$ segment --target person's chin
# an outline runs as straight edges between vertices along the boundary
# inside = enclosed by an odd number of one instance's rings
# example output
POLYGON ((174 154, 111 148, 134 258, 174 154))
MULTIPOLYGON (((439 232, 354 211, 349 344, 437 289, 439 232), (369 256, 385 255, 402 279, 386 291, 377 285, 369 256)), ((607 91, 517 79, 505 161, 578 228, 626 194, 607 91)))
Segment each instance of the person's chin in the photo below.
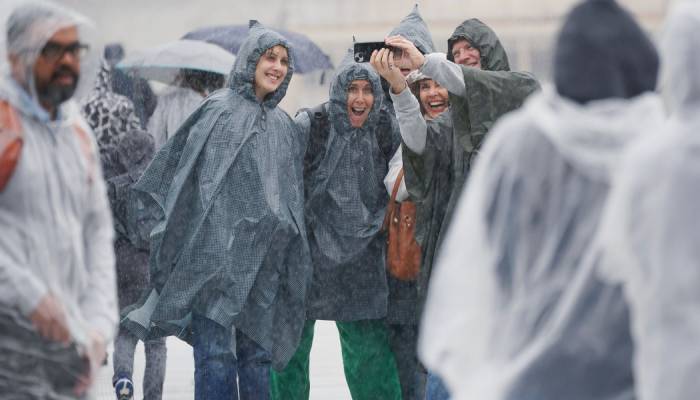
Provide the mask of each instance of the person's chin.
POLYGON ((41 94, 41 97, 52 104, 57 106, 68 100, 73 97, 76 90, 76 84, 68 85, 63 85, 55 84, 50 86, 49 86, 45 92, 41 94))
POLYGON ((350 119, 350 125, 354 128, 361 128, 365 122, 366 118, 352 117, 350 119))

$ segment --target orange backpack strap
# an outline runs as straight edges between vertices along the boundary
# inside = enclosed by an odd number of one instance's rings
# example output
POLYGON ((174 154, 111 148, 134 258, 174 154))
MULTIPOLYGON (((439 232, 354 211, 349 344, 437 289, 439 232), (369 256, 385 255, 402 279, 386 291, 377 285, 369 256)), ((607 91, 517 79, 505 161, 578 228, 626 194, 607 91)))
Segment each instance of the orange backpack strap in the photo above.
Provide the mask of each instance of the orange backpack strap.
POLYGON ((0 99, 0 193, 4 190, 13 175, 19 160, 23 143, 23 138, 21 125, 18 113, 9 102, 0 99))
POLYGON ((87 133, 80 125, 79 123, 74 123, 73 126, 75 132, 79 140, 81 150, 87 162, 88 170, 88 184, 92 184, 95 176, 96 170, 96 163, 97 161, 92 150, 92 145, 89 137, 87 133))

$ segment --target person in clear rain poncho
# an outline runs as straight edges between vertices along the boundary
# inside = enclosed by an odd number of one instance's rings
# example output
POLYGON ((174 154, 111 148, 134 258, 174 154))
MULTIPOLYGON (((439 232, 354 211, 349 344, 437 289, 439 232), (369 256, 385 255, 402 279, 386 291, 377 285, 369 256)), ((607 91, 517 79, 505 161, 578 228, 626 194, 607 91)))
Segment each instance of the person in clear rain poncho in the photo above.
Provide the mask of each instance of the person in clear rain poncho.
POLYGON ((697 209, 700 199, 700 80, 698 73, 700 40, 700 3, 696 1, 683 1, 670 12, 660 46, 662 57, 661 88, 671 115, 655 135, 643 139, 625 155, 611 192, 600 237, 606 258, 601 269, 602 276, 614 283, 622 283, 630 307, 635 351, 634 372, 638 398, 644 400, 684 400, 696 398, 700 390, 700 382, 697 377, 700 370, 700 350, 698 346, 700 327, 697 318, 700 307, 700 234, 698 230, 697 209))
POLYGON ((305 319, 307 290, 312 277, 303 211, 302 160, 305 140, 292 119, 277 106, 285 94, 294 70, 293 50, 282 36, 252 20, 249 36, 239 51, 226 88, 213 93, 190 116, 159 152, 135 187, 142 199, 134 204, 138 215, 155 215, 159 221, 151 233, 151 281, 154 289, 139 307, 125 311, 126 322, 139 335, 177 335, 193 344, 195 363, 195 399, 236 399, 238 375, 241 398, 268 398, 270 366, 282 370, 297 348, 305 319))
POLYGON ((550 88, 528 100, 522 109, 503 118, 492 130, 470 176, 436 266, 430 286, 421 333, 419 352, 427 367, 443 378, 455 399, 527 400, 532 399, 635 399, 632 365, 633 347, 629 330, 628 310, 619 287, 602 282, 595 271, 599 259, 593 245, 610 185, 611 175, 626 147, 647 132, 652 132, 662 119, 662 107, 654 93, 659 60, 653 45, 631 16, 612 0, 588 0, 576 6, 567 17, 556 43, 554 69, 555 89, 550 88))
POLYGON ((288 367, 282 372, 273 374, 272 385, 273 399, 309 399, 309 355, 313 339, 315 319, 336 321, 340 336, 346 377, 353 399, 401 399, 401 394, 395 361, 389 345, 385 320, 388 294, 385 261, 386 237, 382 229, 388 197, 382 183, 387 171, 388 159, 399 144, 398 131, 383 129, 379 123, 383 94, 379 77, 369 65, 355 63, 349 51, 338 70, 330 89, 330 99, 326 106, 325 122, 318 121, 315 113, 311 116, 306 112, 299 113, 295 121, 309 137, 307 164, 305 168, 306 216, 314 273, 308 301, 307 321, 300 346, 288 367), (387 142, 391 146, 387 151, 382 148, 387 142))
POLYGON ((0 260, 0 390, 2 398, 63 399, 84 398, 105 355, 105 345, 115 336, 117 318, 112 222, 96 144, 90 129, 80 115, 80 108, 72 98, 80 82, 93 82, 86 75, 84 51, 88 21, 67 9, 48 3, 25 2, 14 8, 5 25, 7 57, 1 61, 0 94, 0 260))

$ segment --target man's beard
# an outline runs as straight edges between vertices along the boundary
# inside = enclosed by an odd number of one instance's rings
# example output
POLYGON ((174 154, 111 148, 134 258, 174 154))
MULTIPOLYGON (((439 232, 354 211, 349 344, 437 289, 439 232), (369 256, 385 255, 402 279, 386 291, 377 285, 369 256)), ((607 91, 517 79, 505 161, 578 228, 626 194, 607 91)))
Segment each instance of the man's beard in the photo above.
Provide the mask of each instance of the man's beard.
POLYGON ((50 80, 44 87, 37 87, 37 93, 41 102, 57 107, 64 102, 71 98, 74 94, 77 87, 79 75, 67 67, 61 67, 52 75, 50 80), (69 85, 60 84, 56 82, 59 76, 67 73, 73 77, 73 83, 69 85))

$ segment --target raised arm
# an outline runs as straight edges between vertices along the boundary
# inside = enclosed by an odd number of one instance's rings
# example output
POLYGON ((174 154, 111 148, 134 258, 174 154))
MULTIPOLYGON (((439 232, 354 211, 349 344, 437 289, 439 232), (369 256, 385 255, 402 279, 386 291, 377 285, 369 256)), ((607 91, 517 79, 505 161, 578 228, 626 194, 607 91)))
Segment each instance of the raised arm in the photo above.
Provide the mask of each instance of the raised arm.
POLYGON ((391 36, 386 39, 386 44, 391 47, 398 48, 407 53, 413 69, 420 69, 421 73, 434 80, 447 89, 452 94, 462 97, 466 97, 466 89, 462 67, 446 59, 445 53, 436 53, 424 55, 415 47, 412 42, 401 36, 391 36))
POLYGON ((427 129, 426 123, 421 113, 418 101, 408 88, 405 78, 401 73, 399 69, 392 64, 393 57, 393 53, 387 49, 373 52, 370 62, 380 75, 389 82, 391 86, 390 95, 393 101, 397 119, 399 123, 399 127, 403 141, 410 150, 418 154, 422 154, 425 148, 427 129))

